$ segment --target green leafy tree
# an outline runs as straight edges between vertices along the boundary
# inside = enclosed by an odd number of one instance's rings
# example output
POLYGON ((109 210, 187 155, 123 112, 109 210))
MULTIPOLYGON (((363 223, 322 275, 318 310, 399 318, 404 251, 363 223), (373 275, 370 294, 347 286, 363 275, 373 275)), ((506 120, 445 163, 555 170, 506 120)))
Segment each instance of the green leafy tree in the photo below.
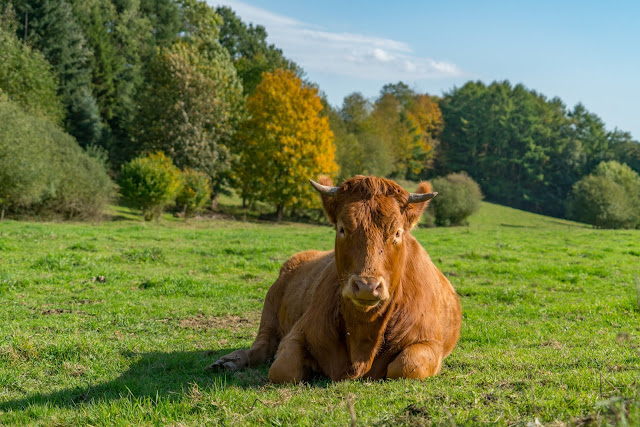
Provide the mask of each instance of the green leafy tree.
POLYGON ((437 166, 440 173, 466 170, 472 178, 481 184, 483 191, 489 200, 528 210, 559 216, 564 216, 564 201, 573 184, 579 177, 583 168, 585 156, 581 142, 573 130, 564 105, 557 99, 550 100, 520 85, 513 86, 507 82, 495 83, 487 86, 480 82, 469 82, 460 88, 456 88, 442 99, 440 104, 445 124, 438 152, 437 166))
POLYGON ((423 145, 423 132, 415 118, 392 93, 383 93, 379 99, 375 102, 371 116, 377 133, 384 142, 387 148, 387 152, 391 154, 388 160, 392 166, 391 176, 405 178, 410 174, 417 174, 426 166, 428 153, 423 145))
POLYGON ((190 168, 204 172, 209 176, 216 195, 228 184, 232 161, 232 156, 229 146, 239 118, 242 98, 241 87, 226 52, 221 48, 215 57, 211 51, 204 56, 195 45, 180 40, 169 48, 162 49, 153 62, 151 80, 143 100, 139 121, 139 139, 144 150, 162 150, 172 157, 179 168, 190 168))
POLYGON ((63 107, 57 95, 58 83, 55 73, 50 65, 41 53, 28 47, 14 35, 17 24, 15 14, 10 3, 0 17, 0 67, 0 87, 9 98, 31 115, 48 119, 55 124, 61 124, 64 116, 63 107))
POLYGON ((368 109, 370 105, 361 94, 353 94, 345 97, 342 109, 338 111, 334 110, 330 105, 325 105, 324 109, 327 113, 331 129, 335 136, 336 154, 336 161, 339 166, 339 179, 345 179, 358 174, 384 176, 391 172, 391 165, 384 141, 374 132, 368 109))
POLYGON ((158 152, 134 159, 122 166, 118 182, 123 199, 129 206, 139 209, 143 214, 145 221, 159 218, 165 206, 173 202, 182 184, 180 170, 176 168, 171 159, 162 152, 158 152))

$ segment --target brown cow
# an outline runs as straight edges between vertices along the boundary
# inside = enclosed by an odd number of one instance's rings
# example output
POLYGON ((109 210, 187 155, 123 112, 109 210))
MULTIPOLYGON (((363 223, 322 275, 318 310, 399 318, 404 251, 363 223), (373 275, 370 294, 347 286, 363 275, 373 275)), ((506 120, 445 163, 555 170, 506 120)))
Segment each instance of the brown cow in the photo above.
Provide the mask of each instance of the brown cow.
POLYGON ((432 262, 424 249, 408 231, 416 224, 429 200, 435 196, 429 183, 421 183, 417 193, 410 194, 392 181, 380 178, 357 176, 346 181, 339 187, 333 187, 329 179, 321 178, 322 184, 310 181, 320 193, 326 214, 336 228, 335 250, 327 252, 309 251, 296 254, 282 266, 279 277, 267 293, 257 338, 249 350, 237 350, 215 362, 210 368, 221 367, 232 370, 266 363, 273 355, 277 355, 269 371, 269 380, 276 383, 296 382, 308 379, 317 372, 336 380, 360 378, 423 378, 439 373, 444 359, 457 344, 461 323, 461 309, 458 298, 451 284, 432 262))

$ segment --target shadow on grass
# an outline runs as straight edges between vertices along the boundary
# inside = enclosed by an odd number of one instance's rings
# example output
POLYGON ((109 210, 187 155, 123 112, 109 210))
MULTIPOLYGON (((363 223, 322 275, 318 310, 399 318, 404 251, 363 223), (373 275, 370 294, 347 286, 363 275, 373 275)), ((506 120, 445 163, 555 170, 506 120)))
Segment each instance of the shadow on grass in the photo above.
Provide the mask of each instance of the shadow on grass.
POLYGON ((129 353, 125 355, 132 361, 129 369, 113 380, 97 384, 89 383, 85 385, 48 393, 36 393, 24 398, 0 403, 0 413, 12 410, 21 410, 33 405, 41 405, 63 407, 72 407, 94 401, 104 401, 115 400, 129 396, 135 398, 163 398, 179 400, 195 386, 202 389, 213 388, 223 389, 230 386, 236 386, 246 388, 260 387, 267 383, 267 366, 256 369, 249 369, 236 373, 204 370, 212 362, 236 349, 226 349, 213 352, 198 351, 166 353, 162 352, 140 353, 129 353))

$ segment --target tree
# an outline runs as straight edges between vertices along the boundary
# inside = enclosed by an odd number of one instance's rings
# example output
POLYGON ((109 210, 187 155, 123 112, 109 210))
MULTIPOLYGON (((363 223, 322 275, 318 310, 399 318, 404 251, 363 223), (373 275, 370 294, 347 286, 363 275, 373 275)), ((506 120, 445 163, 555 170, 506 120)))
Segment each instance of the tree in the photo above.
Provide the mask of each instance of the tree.
POLYGON ((285 58, 281 50, 266 42, 267 30, 262 25, 245 24, 229 6, 220 6, 215 9, 217 14, 222 17, 223 23, 220 27, 220 35, 219 40, 222 45, 229 53, 239 76, 242 81, 245 95, 253 93, 260 82, 264 72, 271 72, 277 69, 288 69, 300 76, 302 71, 297 64, 285 58))
POLYGON ((317 199, 313 188, 308 184, 308 180, 322 174, 334 176, 338 169, 335 160, 335 148, 328 118, 321 114, 323 107, 316 89, 305 84, 290 70, 276 70, 270 73, 265 73, 255 92, 247 99, 247 111, 250 117, 242 124, 238 137, 241 144, 241 165, 238 171, 241 191, 244 197, 255 198, 269 203, 275 206, 278 221, 282 220, 284 208, 307 208, 313 206, 317 199))
POLYGON ((149 85, 142 99, 138 122, 139 130, 138 137, 143 151, 163 151, 173 159, 178 167, 195 169, 206 173, 211 180, 215 197, 228 183, 232 163, 231 140, 241 113, 242 89, 226 51, 219 47, 217 51, 201 51, 201 45, 184 40, 176 41, 170 48, 163 48, 152 61, 149 85))
POLYGON ((97 106, 101 119, 106 125, 103 144, 109 151, 112 162, 119 164, 126 160, 126 147, 133 143, 130 130, 135 118, 136 106, 135 97, 143 81, 143 58, 148 58, 152 35, 152 28, 149 20, 141 16, 140 5, 137 0, 71 0, 75 16, 83 30, 91 53, 89 60, 91 72, 91 89, 96 99, 97 106))
POLYGON ((98 145, 102 144, 103 127, 98 111, 97 105, 90 86, 91 79, 90 58, 92 53, 87 44, 85 36, 74 15, 70 4, 65 0, 15 0, 13 4, 16 8, 19 25, 17 29, 18 36, 23 38, 23 41, 41 51, 56 71, 60 83, 58 93, 66 109, 65 128, 77 139, 81 146, 98 145))
POLYGON ((394 99, 398 101, 406 111, 407 110, 411 109, 414 103, 417 96, 417 93, 406 84, 401 81, 394 84, 390 83, 383 86, 380 92, 380 98, 384 97, 387 95, 392 95, 394 99))
POLYGON ((585 156, 580 140, 572 129, 564 104, 558 99, 548 100, 543 96, 520 85, 513 86, 508 82, 495 82, 488 86, 480 82, 469 82, 462 87, 454 89, 441 100, 440 105, 445 124, 436 161, 439 174, 466 170, 481 186, 488 200, 527 210, 558 216, 564 216, 564 201, 573 184, 580 177, 585 156))
POLYGON ((325 111, 327 111, 331 129, 335 136, 336 154, 336 160, 339 166, 339 179, 345 179, 358 174, 367 175, 386 176, 391 172, 393 164, 389 162, 390 154, 385 143, 377 133, 372 119, 370 115, 372 107, 370 102, 359 93, 355 93, 345 96, 341 110, 337 111, 325 104, 325 111))
POLYGON ((426 94, 416 94, 407 110, 416 121, 420 129, 420 133, 422 137, 421 142, 417 151, 421 154, 423 169, 416 174, 415 178, 425 179, 426 170, 432 168, 435 154, 444 126, 444 122, 440 108, 437 99, 426 94))
POLYGON ((140 0, 140 14, 148 20, 152 29, 151 34, 153 41, 148 47, 147 51, 142 54, 145 59, 151 56, 156 48, 168 47, 178 38, 180 33, 182 24, 179 5, 177 1, 173 0, 140 0))
POLYGON ((37 117, 45 118, 56 124, 61 124, 64 116, 63 107, 57 95, 58 80, 51 66, 39 51, 31 49, 15 36, 15 30, 17 23, 12 6, 8 4, 0 18, 0 69, 0 88, 13 101, 23 108, 27 113, 37 117))
POLYGON ((422 132, 415 118, 392 93, 383 93, 374 105, 371 116, 377 133, 384 142, 387 148, 387 152, 391 154, 388 160, 392 166, 391 176, 406 178, 408 174, 417 174, 425 167, 428 154, 422 144, 423 139, 422 132))

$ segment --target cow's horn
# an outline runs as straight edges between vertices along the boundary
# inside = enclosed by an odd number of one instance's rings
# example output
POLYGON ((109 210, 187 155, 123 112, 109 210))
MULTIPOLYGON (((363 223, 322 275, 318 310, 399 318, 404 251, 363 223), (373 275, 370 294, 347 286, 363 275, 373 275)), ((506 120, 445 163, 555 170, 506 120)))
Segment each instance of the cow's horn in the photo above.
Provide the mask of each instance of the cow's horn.
POLYGON ((408 199, 408 203, 416 203, 425 202, 432 199, 433 198, 439 193, 435 192, 431 192, 429 193, 412 193, 410 194, 408 199))
POLYGON ((323 185, 316 182, 310 179, 311 180, 309 180, 311 184, 320 194, 331 197, 335 196, 338 190, 338 187, 335 187, 323 185))

